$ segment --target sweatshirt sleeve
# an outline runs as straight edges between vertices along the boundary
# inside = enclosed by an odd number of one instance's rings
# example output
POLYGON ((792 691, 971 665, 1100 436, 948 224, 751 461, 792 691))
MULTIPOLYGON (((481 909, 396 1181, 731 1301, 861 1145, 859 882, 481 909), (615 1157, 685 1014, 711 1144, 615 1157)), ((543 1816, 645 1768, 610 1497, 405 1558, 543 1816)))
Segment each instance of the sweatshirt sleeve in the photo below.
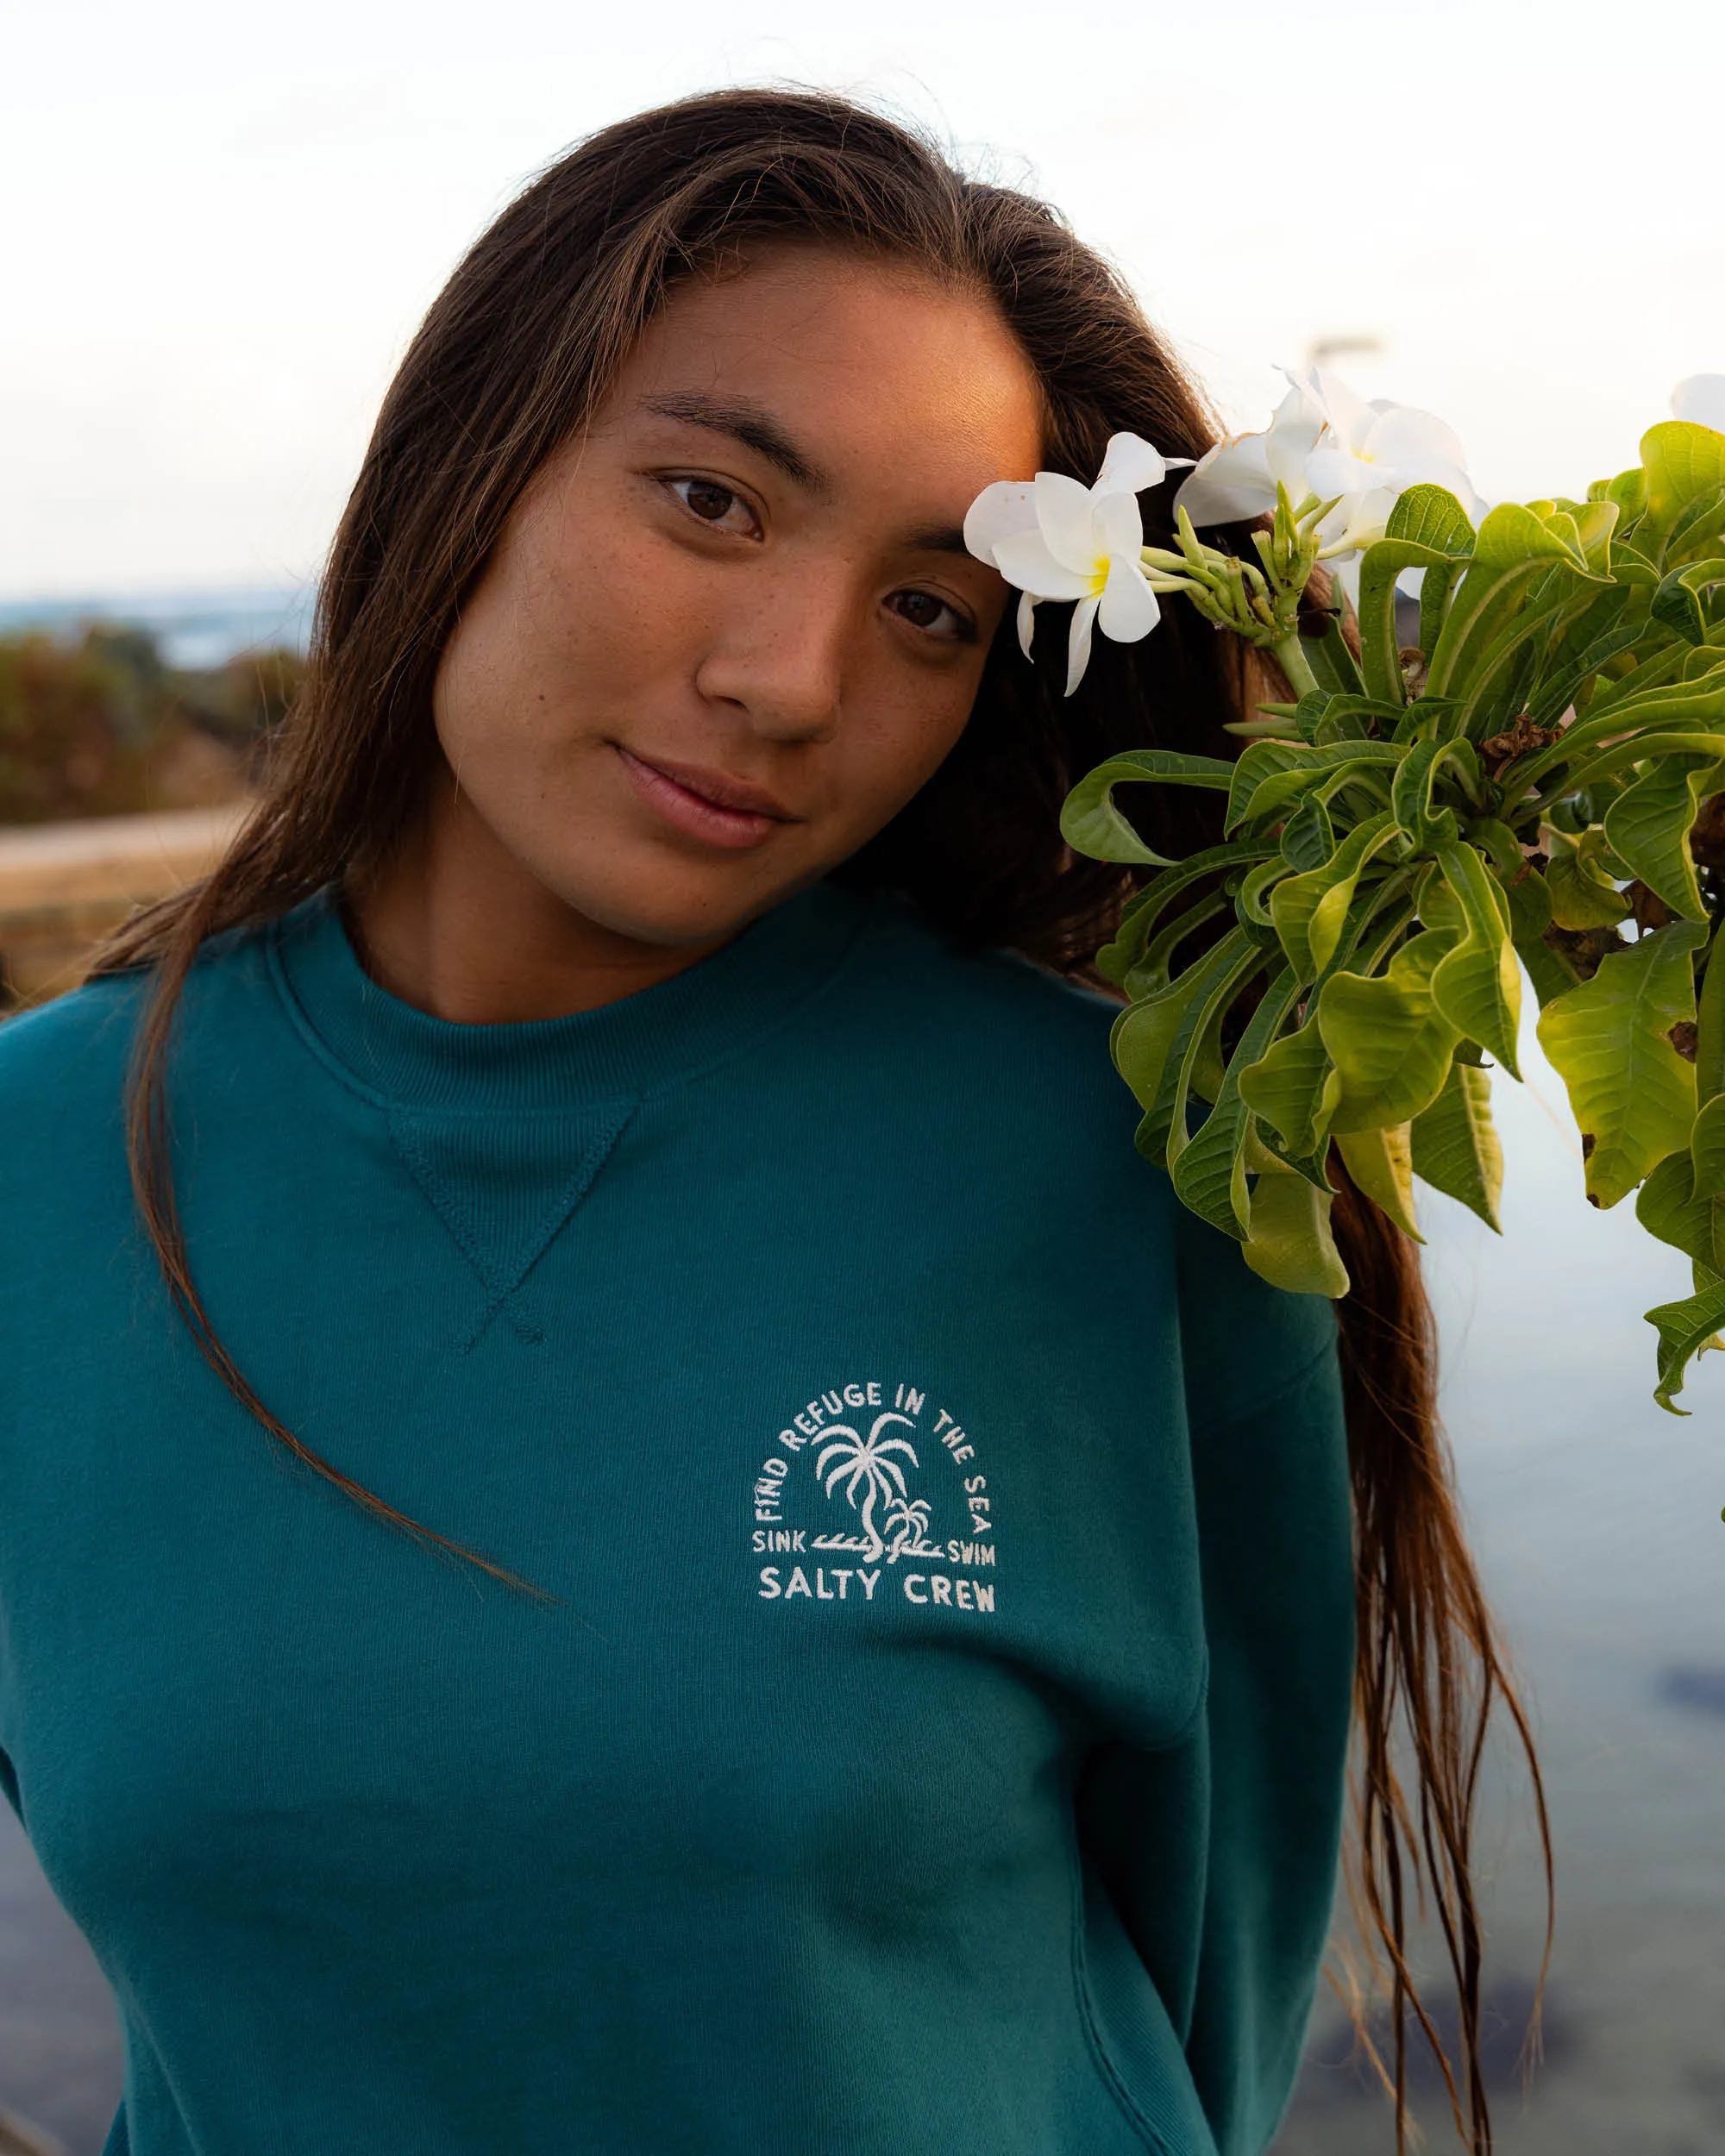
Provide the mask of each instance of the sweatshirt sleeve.
POLYGON ((1153 1754, 1116 1742, 1095 1758, 1080 1794, 1080 1824, 1088 1860, 1178 2034, 1220 2156, 1259 2156, 1271 2140, 1294 2086, 1333 1912, 1342 1821, 1353 1648, 1351 1504, 1333 1314, 1327 1301, 1272 1291, 1247 1272, 1233 1242, 1196 1222, 1182 1231, 1182 1332, 1209 1670, 1203 1705, 1178 1743, 1153 1754))

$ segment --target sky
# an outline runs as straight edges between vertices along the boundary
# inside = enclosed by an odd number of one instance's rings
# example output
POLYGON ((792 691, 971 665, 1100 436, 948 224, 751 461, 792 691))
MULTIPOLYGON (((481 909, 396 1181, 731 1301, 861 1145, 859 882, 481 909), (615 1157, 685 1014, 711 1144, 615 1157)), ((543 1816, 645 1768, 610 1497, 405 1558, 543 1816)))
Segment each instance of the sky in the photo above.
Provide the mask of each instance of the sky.
POLYGON ((1359 390, 1435 410, 1459 432, 1488 499, 1571 492, 1627 464, 1680 377, 1725 369, 1725 243, 1716 86, 1725 73, 1725 10, 1714 0, 1458 0, 1292 5, 884 0, 866 8, 707 0, 303 0, 292 10, 206 0, 8 0, 0 79, 0 598, 295 583, 316 574, 386 381, 421 314, 463 248, 530 174, 587 130, 641 106, 726 82, 816 83, 887 103, 935 128, 967 163, 1046 195, 1119 263, 1238 426, 1264 423, 1287 365, 1326 340, 1369 340, 1333 363, 1359 390))

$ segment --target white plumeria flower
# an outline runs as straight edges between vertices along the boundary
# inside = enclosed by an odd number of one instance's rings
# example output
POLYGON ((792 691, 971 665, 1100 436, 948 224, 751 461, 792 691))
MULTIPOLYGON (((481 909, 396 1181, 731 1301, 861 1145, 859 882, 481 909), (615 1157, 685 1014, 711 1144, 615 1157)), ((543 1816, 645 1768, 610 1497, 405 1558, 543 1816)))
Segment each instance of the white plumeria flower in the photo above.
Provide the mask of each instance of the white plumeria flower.
POLYGON ((1465 469, 1465 452, 1452 430, 1432 414, 1384 400, 1363 401, 1334 376, 1314 367, 1307 386, 1324 415, 1326 430, 1306 461, 1307 484, 1320 499, 1340 498, 1319 529, 1325 555, 1357 553, 1383 536, 1391 509, 1401 494, 1417 484, 1430 483, 1446 488, 1476 515, 1480 505, 1465 469))
POLYGON ((1035 607, 1041 601, 1076 601, 1070 632, 1065 695, 1073 694, 1087 667, 1095 624, 1113 640, 1129 643, 1145 636, 1159 620, 1159 603, 1139 561, 1145 538, 1136 494, 1162 483, 1171 466, 1191 460, 1167 460, 1143 438, 1124 431, 1111 436, 1097 479, 1090 488, 1063 474, 1040 471, 1032 482, 999 482, 986 488, 972 505, 963 525, 966 545, 974 555, 994 565, 1021 593, 1017 618, 1020 645, 1030 655, 1035 607))
POLYGON ((1725 374, 1697 374, 1680 382, 1672 393, 1671 404, 1675 418, 1725 433, 1725 374))
POLYGON ((1295 381, 1264 432, 1228 436, 1205 454, 1176 495, 1175 508, 1184 509, 1195 525, 1213 525, 1254 517, 1275 509, 1279 481, 1296 505, 1310 491, 1306 479, 1306 461, 1316 446, 1326 423, 1323 411, 1300 384, 1295 381))
POLYGON ((1206 454, 1175 498, 1196 524, 1225 523, 1267 513, 1275 508, 1279 481, 1295 506, 1310 498, 1334 503, 1317 527, 1320 557, 1334 564, 1344 586, 1357 602, 1360 554, 1382 536, 1396 498, 1414 485, 1430 482, 1448 489, 1477 517, 1483 506, 1465 470, 1465 452, 1454 434, 1432 414, 1384 400, 1367 403, 1327 370, 1313 367, 1303 380, 1285 369, 1291 386, 1265 433, 1230 438, 1206 454))

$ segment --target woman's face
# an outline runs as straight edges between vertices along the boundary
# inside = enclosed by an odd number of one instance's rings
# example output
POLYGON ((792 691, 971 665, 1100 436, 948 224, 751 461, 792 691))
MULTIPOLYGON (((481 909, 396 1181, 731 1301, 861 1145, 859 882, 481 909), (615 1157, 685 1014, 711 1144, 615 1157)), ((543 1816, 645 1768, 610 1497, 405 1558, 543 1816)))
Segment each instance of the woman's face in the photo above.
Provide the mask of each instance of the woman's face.
POLYGON ((960 530, 969 502, 991 480, 1028 474, 1040 460, 1040 404, 1034 374, 987 300, 933 285, 914 273, 835 252, 781 248, 730 275, 684 285, 644 335, 592 428, 549 463, 518 507, 442 661, 433 697, 436 730, 455 781, 442 812, 478 819, 499 864, 612 935, 663 947, 719 940, 853 853, 916 793, 963 729, 1007 594, 999 575, 964 552, 960 530))

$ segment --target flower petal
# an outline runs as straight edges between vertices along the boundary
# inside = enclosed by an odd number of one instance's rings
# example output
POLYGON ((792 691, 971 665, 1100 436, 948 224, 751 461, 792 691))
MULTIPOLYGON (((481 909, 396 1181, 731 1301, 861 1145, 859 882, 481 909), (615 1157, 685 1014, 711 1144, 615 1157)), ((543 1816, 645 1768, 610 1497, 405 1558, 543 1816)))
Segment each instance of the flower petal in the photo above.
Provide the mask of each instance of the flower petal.
POLYGON ((1374 461, 1402 469, 1414 470, 1436 462, 1464 469, 1466 454, 1456 435, 1434 415, 1411 407, 1393 405, 1377 414, 1358 447, 1374 461))
POLYGON ((964 519, 963 532, 966 547, 972 555, 994 566, 995 548, 1003 539, 1038 529, 1032 483, 1000 481, 986 487, 973 502, 964 519))
POLYGON ((1264 435, 1252 435, 1226 441, 1206 453, 1175 496, 1176 511, 1183 508, 1195 525, 1214 525, 1254 517, 1276 505, 1276 486, 1266 460, 1264 435))
POLYGON ((1134 433, 1120 432, 1111 436, 1099 474, 1091 492, 1098 496, 1112 493, 1137 493, 1159 486, 1167 476, 1168 464, 1157 450, 1134 433))
POLYGON ((1388 475, 1383 468, 1358 456, 1350 448, 1327 440, 1306 457, 1305 479, 1312 492, 1323 499, 1353 495, 1382 488, 1388 475))
POLYGON ((1101 602, 1099 599, 1090 598, 1080 601, 1074 610, 1070 630, 1068 671, 1064 693, 1069 698, 1079 685, 1087 667, 1091 648, 1093 625, 1101 602))
POLYGON ((1069 568, 1052 556, 1040 532, 1032 531, 1002 541, 995 548, 994 556, 997 566, 1008 582, 1039 599, 1068 599, 1082 598, 1092 592, 1100 580, 1101 564, 1088 575, 1069 568))
POLYGON ((1016 629, 1022 653, 1027 660, 1032 656, 1032 644, 1034 629, 1033 614, 1038 600, 1027 592, 1021 594, 1016 611, 1016 629))
POLYGON ((1363 442, 1377 417, 1371 407, 1336 375, 1314 365, 1303 383, 1295 382, 1314 402, 1340 443, 1357 448, 1363 442))
POLYGON ((1278 406, 1267 435, 1264 437, 1265 464, 1270 479, 1284 486, 1296 505, 1308 490, 1305 476, 1305 462, 1323 434, 1325 423, 1321 413, 1297 385, 1278 406))
POLYGON ((1159 602, 1133 555, 1121 555, 1111 561, 1107 583, 1101 596, 1098 619, 1101 631, 1112 640, 1122 643, 1139 641, 1156 626, 1160 616, 1159 602))
POLYGON ((1106 546, 1099 543, 1095 527, 1091 492, 1069 475, 1040 471, 1035 479, 1035 503, 1038 526, 1044 542, 1052 557, 1070 570, 1092 577, 1099 573, 1106 546))
POLYGON ((1291 386, 1271 419, 1272 429, 1311 427, 1320 432, 1327 422, 1323 404, 1310 379, 1295 375, 1292 370, 1283 366, 1280 370, 1291 386))
POLYGON ((1672 392, 1671 405, 1675 418, 1725 433, 1725 374, 1697 374, 1680 382, 1672 392))
POLYGON ((1107 558, 1124 555, 1135 559, 1144 543, 1142 518, 1135 493, 1119 492, 1098 497, 1094 503, 1093 517, 1097 534, 1107 558))
POLYGON ((1341 553, 1363 548, 1383 536, 1386 523, 1402 489, 1381 485, 1345 497, 1318 528, 1325 559, 1331 559, 1331 548, 1341 553))

